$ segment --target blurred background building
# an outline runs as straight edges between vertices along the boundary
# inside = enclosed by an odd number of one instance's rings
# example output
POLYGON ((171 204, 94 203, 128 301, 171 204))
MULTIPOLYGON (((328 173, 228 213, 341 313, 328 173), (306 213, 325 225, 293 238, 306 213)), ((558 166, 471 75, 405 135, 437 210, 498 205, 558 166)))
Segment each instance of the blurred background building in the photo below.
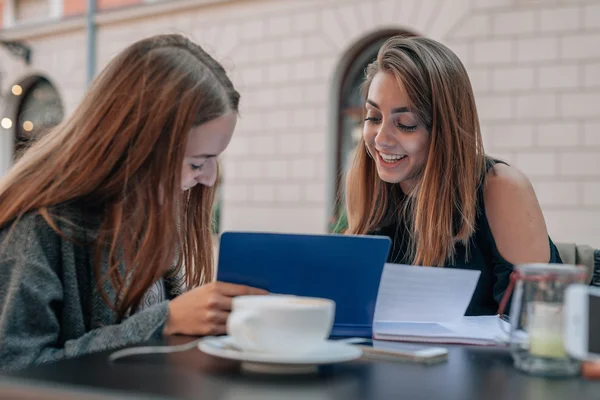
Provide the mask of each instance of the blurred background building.
POLYGON ((460 56, 468 70, 475 90, 487 152, 520 167, 533 182, 553 239, 600 246, 600 0, 153 0, 0 0, 0 120, 0 174, 6 171, 29 138, 57 123, 73 111, 85 92, 89 76, 101 70, 116 53, 135 40, 158 33, 183 33, 198 42, 225 65, 242 94, 241 119, 230 147, 222 159, 224 173, 220 204, 220 230, 239 229, 293 232, 327 232, 338 213, 339 175, 346 167, 354 143, 360 132, 361 101, 358 91, 366 64, 374 58, 381 42, 392 35, 425 35, 444 42, 460 56), (88 1, 95 13, 87 18, 88 1))

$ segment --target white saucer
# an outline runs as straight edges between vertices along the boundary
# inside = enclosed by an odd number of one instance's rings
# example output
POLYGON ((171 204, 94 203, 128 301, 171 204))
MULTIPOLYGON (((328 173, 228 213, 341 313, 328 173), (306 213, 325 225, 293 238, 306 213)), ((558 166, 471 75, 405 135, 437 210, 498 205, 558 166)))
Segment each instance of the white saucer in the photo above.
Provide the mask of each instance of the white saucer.
POLYGON ((200 351, 213 356, 242 362, 242 368, 248 371, 266 373, 276 373, 280 374, 316 372, 319 365, 331 364, 345 362, 357 359, 362 356, 362 350, 356 346, 342 342, 332 341, 326 341, 317 350, 304 354, 281 354, 243 351, 236 347, 232 338, 227 336, 207 337, 199 342, 198 347, 200 351))

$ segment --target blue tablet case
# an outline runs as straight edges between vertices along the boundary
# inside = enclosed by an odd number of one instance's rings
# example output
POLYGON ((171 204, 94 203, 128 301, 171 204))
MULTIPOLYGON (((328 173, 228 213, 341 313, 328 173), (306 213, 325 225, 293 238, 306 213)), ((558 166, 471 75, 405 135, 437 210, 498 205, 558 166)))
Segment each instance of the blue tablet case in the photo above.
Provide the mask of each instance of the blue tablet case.
POLYGON ((365 337, 372 337, 372 323, 381 275, 392 241, 387 237, 378 236, 290 234, 247 232, 226 232, 221 235, 218 263, 217 279, 221 281, 247 285, 265 289, 272 293, 330 298, 336 302, 336 314, 331 336, 342 337, 354 336, 365 337))

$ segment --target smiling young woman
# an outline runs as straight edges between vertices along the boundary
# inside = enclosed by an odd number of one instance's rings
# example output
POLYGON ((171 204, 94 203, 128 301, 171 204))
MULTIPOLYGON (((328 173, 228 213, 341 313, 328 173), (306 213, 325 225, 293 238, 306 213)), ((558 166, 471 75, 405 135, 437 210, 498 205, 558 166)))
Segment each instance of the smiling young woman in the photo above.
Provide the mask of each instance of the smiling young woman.
POLYGON ((467 315, 496 314, 502 295, 507 288, 513 264, 528 262, 561 262, 558 250, 549 238, 541 210, 530 182, 518 169, 485 155, 475 101, 467 72, 458 57, 447 47, 433 40, 421 37, 405 38, 390 38, 381 48, 376 59, 368 68, 363 90, 365 101, 365 118, 362 137, 346 180, 346 198, 349 234, 379 234, 391 237, 393 242, 389 262, 429 266, 443 266, 480 270, 482 273, 467 315))

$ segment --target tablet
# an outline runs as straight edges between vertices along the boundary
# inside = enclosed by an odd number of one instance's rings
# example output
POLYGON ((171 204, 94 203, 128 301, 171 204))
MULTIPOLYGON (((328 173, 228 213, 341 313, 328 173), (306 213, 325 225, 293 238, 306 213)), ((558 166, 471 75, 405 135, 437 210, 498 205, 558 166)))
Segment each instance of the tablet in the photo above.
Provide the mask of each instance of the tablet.
POLYGON ((391 244, 389 237, 362 235, 266 233, 258 232, 225 232, 221 235, 218 260, 217 280, 227 282, 247 285, 264 289, 272 293, 327 298, 334 300, 336 304, 336 313, 331 336, 338 337, 358 336, 365 337, 372 337, 372 324, 381 275, 391 244))

